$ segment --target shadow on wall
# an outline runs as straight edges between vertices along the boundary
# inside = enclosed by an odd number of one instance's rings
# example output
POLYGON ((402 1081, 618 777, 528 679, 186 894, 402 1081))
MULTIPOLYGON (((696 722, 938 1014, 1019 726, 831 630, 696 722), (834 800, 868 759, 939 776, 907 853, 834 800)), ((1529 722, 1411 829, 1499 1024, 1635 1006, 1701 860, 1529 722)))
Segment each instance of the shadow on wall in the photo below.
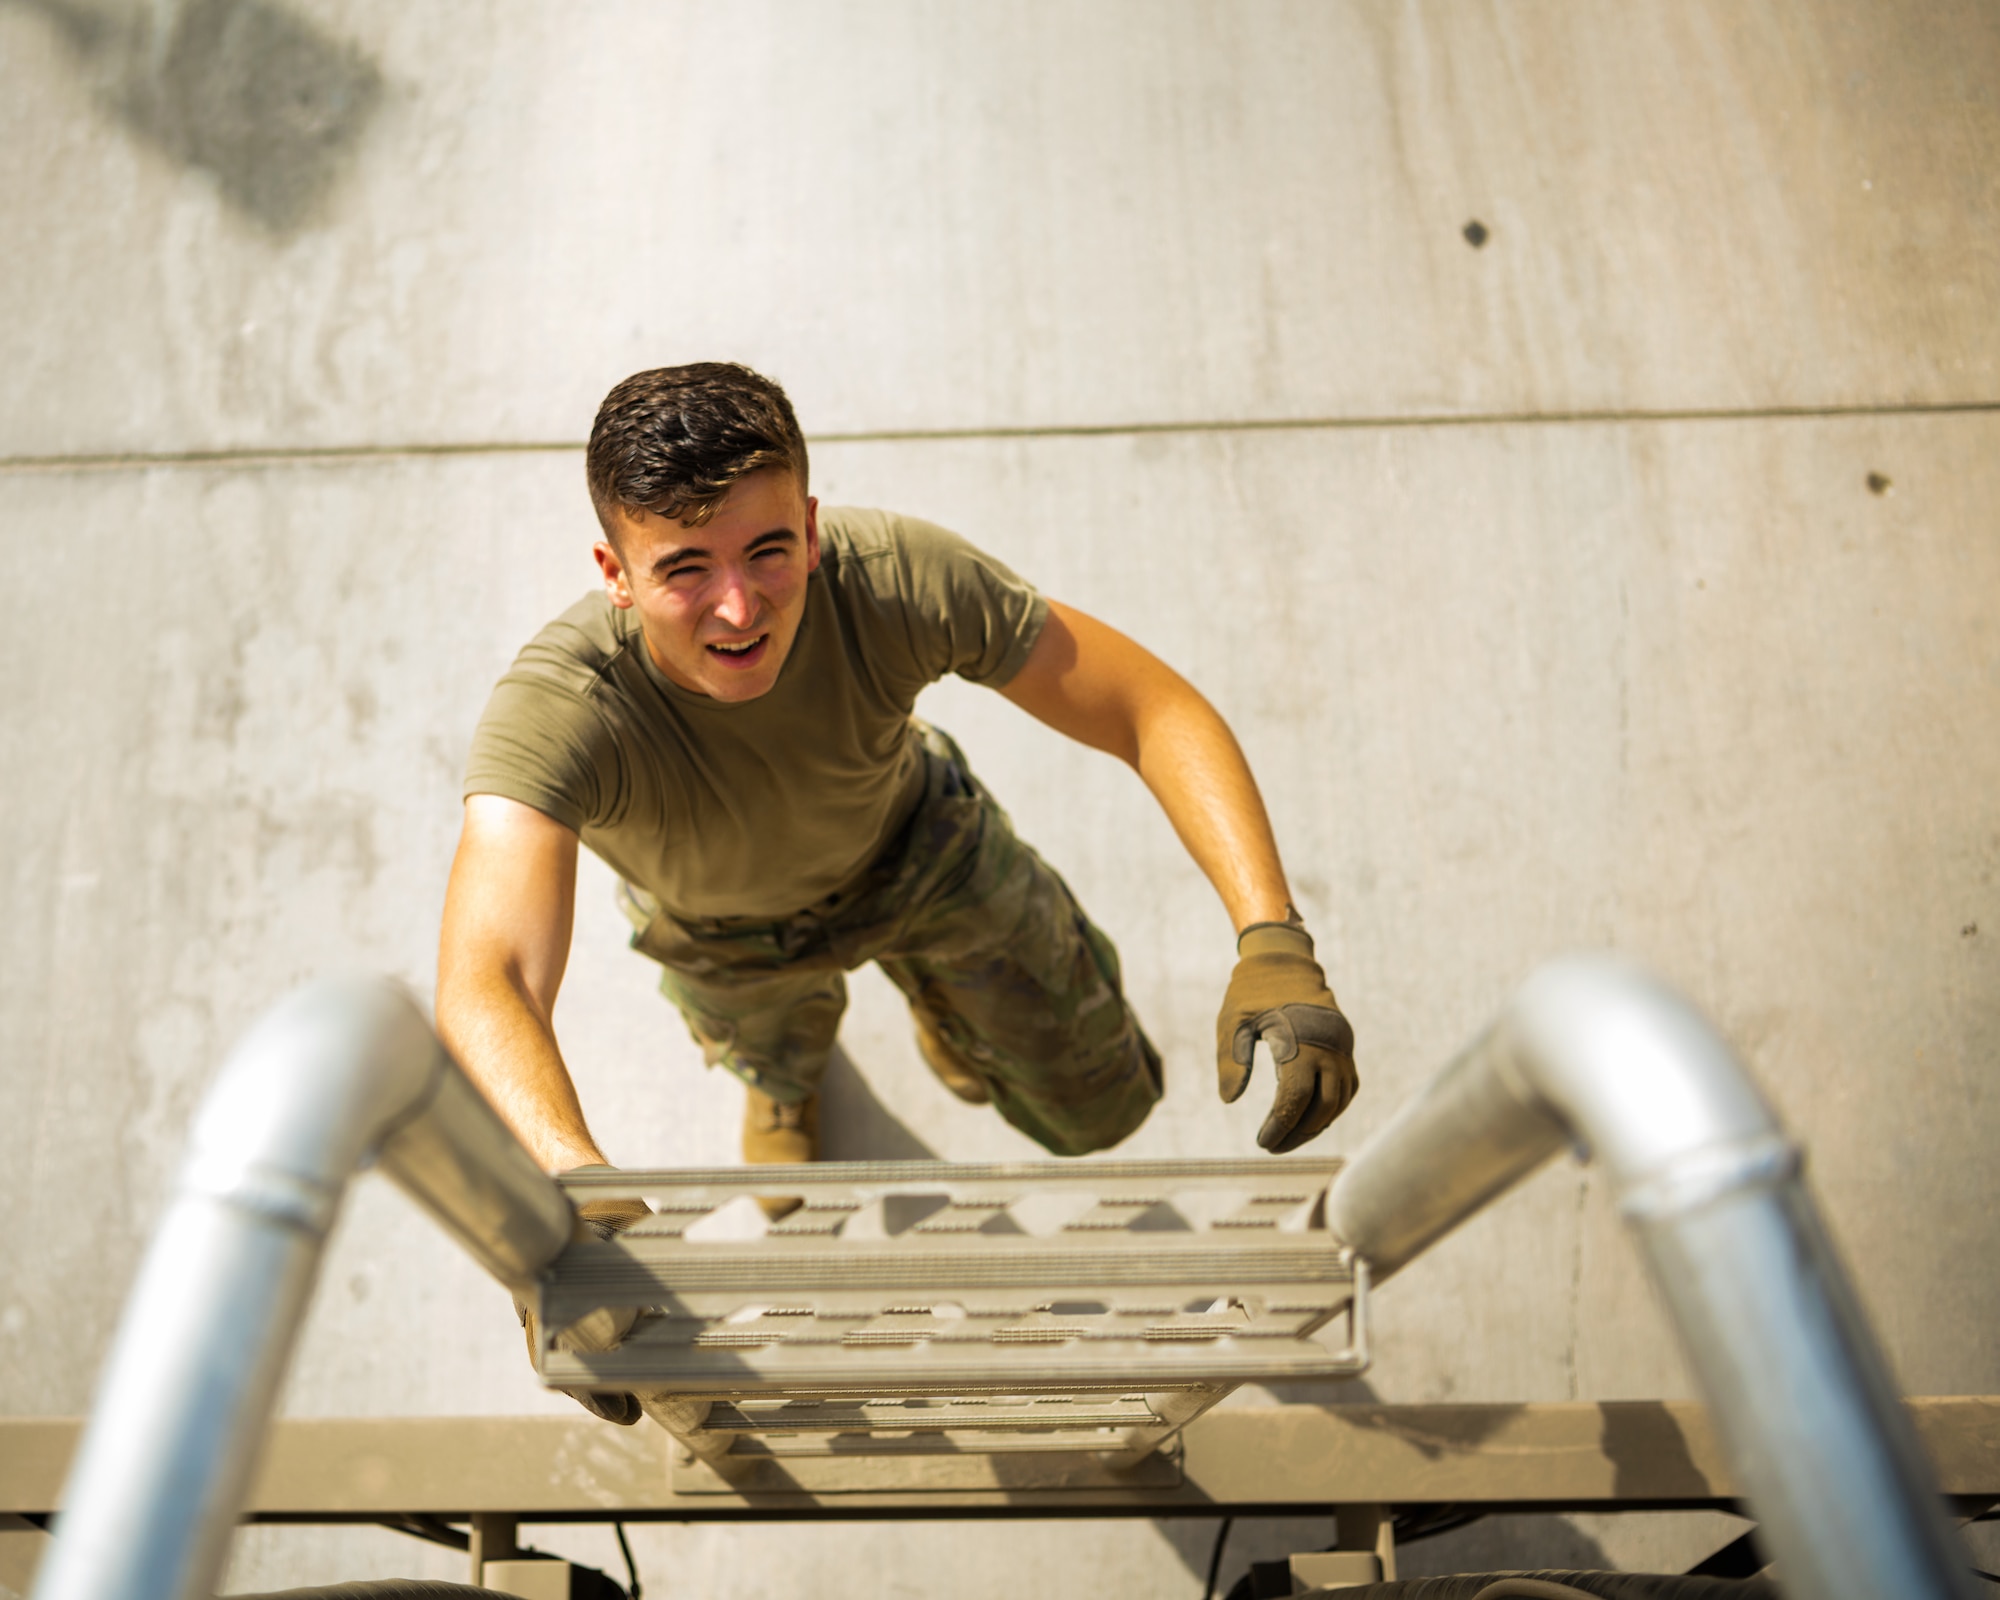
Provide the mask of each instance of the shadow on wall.
POLYGON ((1603 1451, 1614 1463, 1614 1494, 1624 1496, 1667 1493, 1700 1496, 1707 1486, 1707 1476, 1696 1466, 1677 1418, 1658 1401, 1610 1402, 1603 1407, 1604 1426, 1600 1441, 1603 1451))
MULTIPOLYGON (((1278 1561, 1297 1553, 1325 1549, 1335 1542, 1334 1518, 1330 1513, 1314 1517, 1234 1518, 1224 1544, 1215 1590, 1216 1600, 1222 1600, 1255 1562, 1278 1561)), ((1157 1519, 1153 1525, 1192 1576, 1191 1597, 1198 1594, 1207 1574, 1222 1521, 1219 1517, 1157 1519)))
POLYGON ((49 1543, 49 1536, 20 1516, 9 1513, 0 1513, 0 1600, 25 1600, 31 1591, 35 1571, 49 1543))
POLYGON ((825 1160, 936 1160, 936 1152, 906 1126, 876 1094, 839 1043, 835 1044, 821 1088, 821 1155, 825 1160))
POLYGON ((1470 1573, 1533 1570, 1590 1571, 1618 1570, 1602 1543, 1563 1516, 1548 1514, 1499 1515, 1397 1550, 1398 1572, 1404 1578, 1470 1573))
POLYGON ((100 101, 142 139, 183 165, 210 172, 227 202, 279 237, 296 231, 320 209, 381 98, 385 81, 370 59, 271 0, 160 0, 154 4, 92 5, 82 0, 1 0, 47 16, 75 51, 100 101))
MULTIPOLYGON (((1234 1521, 1224 1547, 1215 1595, 1224 1597, 1253 1561, 1281 1560, 1293 1554, 1325 1549, 1335 1541, 1334 1521, 1330 1512, 1317 1516, 1298 1517, 1244 1518, 1234 1521)), ((1198 1583, 1205 1580, 1222 1519, 1217 1517, 1155 1519, 1153 1526, 1198 1583)), ((1265 1392, 1253 1402, 1319 1405, 1379 1403, 1376 1393, 1364 1378, 1352 1378, 1333 1383, 1271 1383, 1258 1386, 1265 1392)))
MULTIPOLYGON (((1615 1562, 1597 1539, 1560 1514, 1514 1514, 1491 1517, 1398 1547, 1399 1575, 1405 1578, 1516 1570, 1615 1570, 1615 1562)), ((1658 1401, 1607 1405, 1603 1446, 1615 1462, 1620 1492, 1634 1489, 1627 1479, 1644 1464, 1647 1485, 1656 1485, 1664 1463, 1678 1492, 1699 1493, 1707 1483, 1692 1461, 1676 1420, 1658 1401)), ((1474 1444, 1505 1426, 1515 1408, 1500 1406, 1467 1406, 1435 1419, 1441 1431, 1430 1439, 1411 1431, 1402 1408, 1384 1407, 1365 1379, 1331 1385, 1266 1385, 1274 1400, 1291 1403, 1375 1406, 1380 1414, 1353 1413, 1355 1423, 1393 1428, 1404 1441, 1433 1458, 1474 1444)), ((1330 1511, 1321 1517, 1242 1518, 1233 1523, 1224 1551, 1215 1594, 1224 1597, 1253 1562, 1282 1560, 1290 1555, 1333 1548, 1336 1536, 1330 1511)), ((1198 1583, 1206 1578, 1220 1518, 1157 1519, 1154 1526, 1198 1583)))
MULTIPOLYGON (((1555 1515, 1507 1515, 1492 1517, 1419 1542, 1397 1546, 1398 1573, 1401 1579, 1471 1573, 1538 1570, 1607 1571, 1617 1567, 1601 1543, 1564 1517, 1555 1515)), ((1232 1524, 1218 1571, 1215 1596, 1222 1600, 1255 1562, 1281 1561, 1291 1555, 1333 1548, 1337 1538, 1331 1514, 1319 1517, 1241 1518, 1232 1524)), ((1220 1523, 1218 1518, 1157 1520, 1155 1526, 1199 1586, 1206 1578, 1220 1523)))

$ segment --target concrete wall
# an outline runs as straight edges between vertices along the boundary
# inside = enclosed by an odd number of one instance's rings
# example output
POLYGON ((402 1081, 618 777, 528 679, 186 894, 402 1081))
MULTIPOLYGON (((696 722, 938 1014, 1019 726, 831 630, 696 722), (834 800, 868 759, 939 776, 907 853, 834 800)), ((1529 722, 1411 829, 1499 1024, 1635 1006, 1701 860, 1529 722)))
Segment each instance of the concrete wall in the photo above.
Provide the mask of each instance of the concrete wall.
MULTIPOLYGON (((2000 1391, 1993 1165, 2000 1020, 2000 14, 1990 5, 1797 0, 1241 3, 392 6, 380 0, 190 0, 169 39, 79 0, 15 0, 0 25, 0 671, 12 689, 0 721, 0 1409, 79 1412, 200 1089, 232 1037, 290 983, 343 966, 392 970, 427 991, 464 748, 487 688, 523 637, 591 582, 579 444, 598 396, 636 366, 730 355, 783 378, 816 440, 816 491, 957 525, 1056 594, 1126 628, 1201 683, 1235 724, 1264 782, 1299 896, 1360 1035, 1364 1096, 1323 1143, 1354 1147, 1549 953, 1612 945, 1649 958, 1713 1011, 1811 1150, 1819 1191, 1908 1389, 2000 1391)), ((1688 1378, 1592 1173, 1549 1170, 1384 1295, 1373 1392, 1391 1400, 1606 1398, 1689 1393, 1688 1378)), ((1214 1102, 1206 1043, 1231 954, 1223 915, 1128 772, 1047 736, 991 695, 948 684, 929 703, 1122 945, 1133 993, 1168 1058, 1169 1096, 1130 1154, 1247 1150, 1262 1108, 1214 1102)), ((285 1401, 292 1414, 516 1413, 566 1405, 533 1387, 506 1302, 391 1193, 364 1183, 344 1222, 285 1401)), ((1209 1533, 1140 1525, 644 1531, 637 1544, 653 1594, 869 1593, 1193 1593, 1209 1533)), ((614 1160, 704 1162, 732 1152, 739 1093, 700 1067, 590 866, 559 1029, 614 1160)), ((830 1154, 1026 1155, 1026 1142, 929 1082, 886 983, 863 975, 829 1098, 830 1154)), ((401 1572, 455 1576, 458 1563, 387 1534, 267 1530, 242 1538, 234 1588, 401 1572)), ((1502 1530, 1461 1557, 1667 1562, 1719 1531, 1621 1520, 1502 1530)), ((1298 1525, 1240 1533, 1233 1562, 1331 1537, 1298 1525)), ((608 1537, 543 1541, 615 1565, 608 1537)))

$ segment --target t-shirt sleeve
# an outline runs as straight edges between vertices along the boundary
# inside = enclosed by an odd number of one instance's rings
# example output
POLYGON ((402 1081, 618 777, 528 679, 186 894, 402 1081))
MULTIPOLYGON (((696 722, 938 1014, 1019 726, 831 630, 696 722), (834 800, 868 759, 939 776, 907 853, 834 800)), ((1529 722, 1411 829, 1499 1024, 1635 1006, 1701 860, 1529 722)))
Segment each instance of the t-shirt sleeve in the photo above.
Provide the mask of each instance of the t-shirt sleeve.
POLYGON ((605 772, 608 739, 596 710, 571 690, 514 671, 503 677, 495 688, 473 735, 463 794, 494 794, 526 804, 581 834, 587 825, 604 821, 611 798, 605 772))
POLYGON ((1049 614, 1046 598, 1004 564, 955 533, 920 519, 897 517, 894 528, 910 603, 908 613, 913 648, 932 679, 951 673, 986 687, 1001 688, 1021 671, 1049 614))

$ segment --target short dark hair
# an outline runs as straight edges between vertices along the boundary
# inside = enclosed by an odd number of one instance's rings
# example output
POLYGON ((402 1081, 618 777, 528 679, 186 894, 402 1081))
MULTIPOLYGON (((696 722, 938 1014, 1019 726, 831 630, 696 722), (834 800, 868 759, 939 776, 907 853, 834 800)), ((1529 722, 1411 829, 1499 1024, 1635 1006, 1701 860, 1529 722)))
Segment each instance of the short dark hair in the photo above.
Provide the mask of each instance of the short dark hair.
POLYGON ((638 372, 613 387, 598 409, 587 448, 586 469, 590 496, 606 533, 616 537, 615 509, 644 510, 693 526, 707 522, 737 480, 763 468, 782 467, 792 472, 803 495, 808 485, 807 448, 790 402, 779 385, 744 366, 725 362, 699 362, 638 372))

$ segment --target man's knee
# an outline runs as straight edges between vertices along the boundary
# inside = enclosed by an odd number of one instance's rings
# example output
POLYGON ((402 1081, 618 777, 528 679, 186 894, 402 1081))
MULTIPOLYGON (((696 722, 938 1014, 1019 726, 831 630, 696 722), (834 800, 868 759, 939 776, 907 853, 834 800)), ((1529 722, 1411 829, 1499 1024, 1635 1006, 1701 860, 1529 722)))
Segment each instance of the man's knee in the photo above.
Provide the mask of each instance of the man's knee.
POLYGON ((1053 1154, 1070 1158, 1113 1147, 1139 1129, 1163 1095, 1163 1079, 1159 1055, 1130 1013, 1122 1058, 1112 1075, 1085 1067, 1074 1076, 1057 1073, 1040 1084, 1014 1086, 1015 1093, 1001 1092, 994 1097, 1003 1117, 1053 1154), (1112 1078, 1086 1095, 1078 1095, 1078 1080, 1112 1078))
POLYGON ((1139 1113, 1136 1119, 1121 1119, 1118 1123, 1078 1130, 1041 1141, 1051 1154, 1064 1158, 1078 1157, 1113 1148, 1138 1129, 1152 1109, 1150 1102, 1139 1113))

